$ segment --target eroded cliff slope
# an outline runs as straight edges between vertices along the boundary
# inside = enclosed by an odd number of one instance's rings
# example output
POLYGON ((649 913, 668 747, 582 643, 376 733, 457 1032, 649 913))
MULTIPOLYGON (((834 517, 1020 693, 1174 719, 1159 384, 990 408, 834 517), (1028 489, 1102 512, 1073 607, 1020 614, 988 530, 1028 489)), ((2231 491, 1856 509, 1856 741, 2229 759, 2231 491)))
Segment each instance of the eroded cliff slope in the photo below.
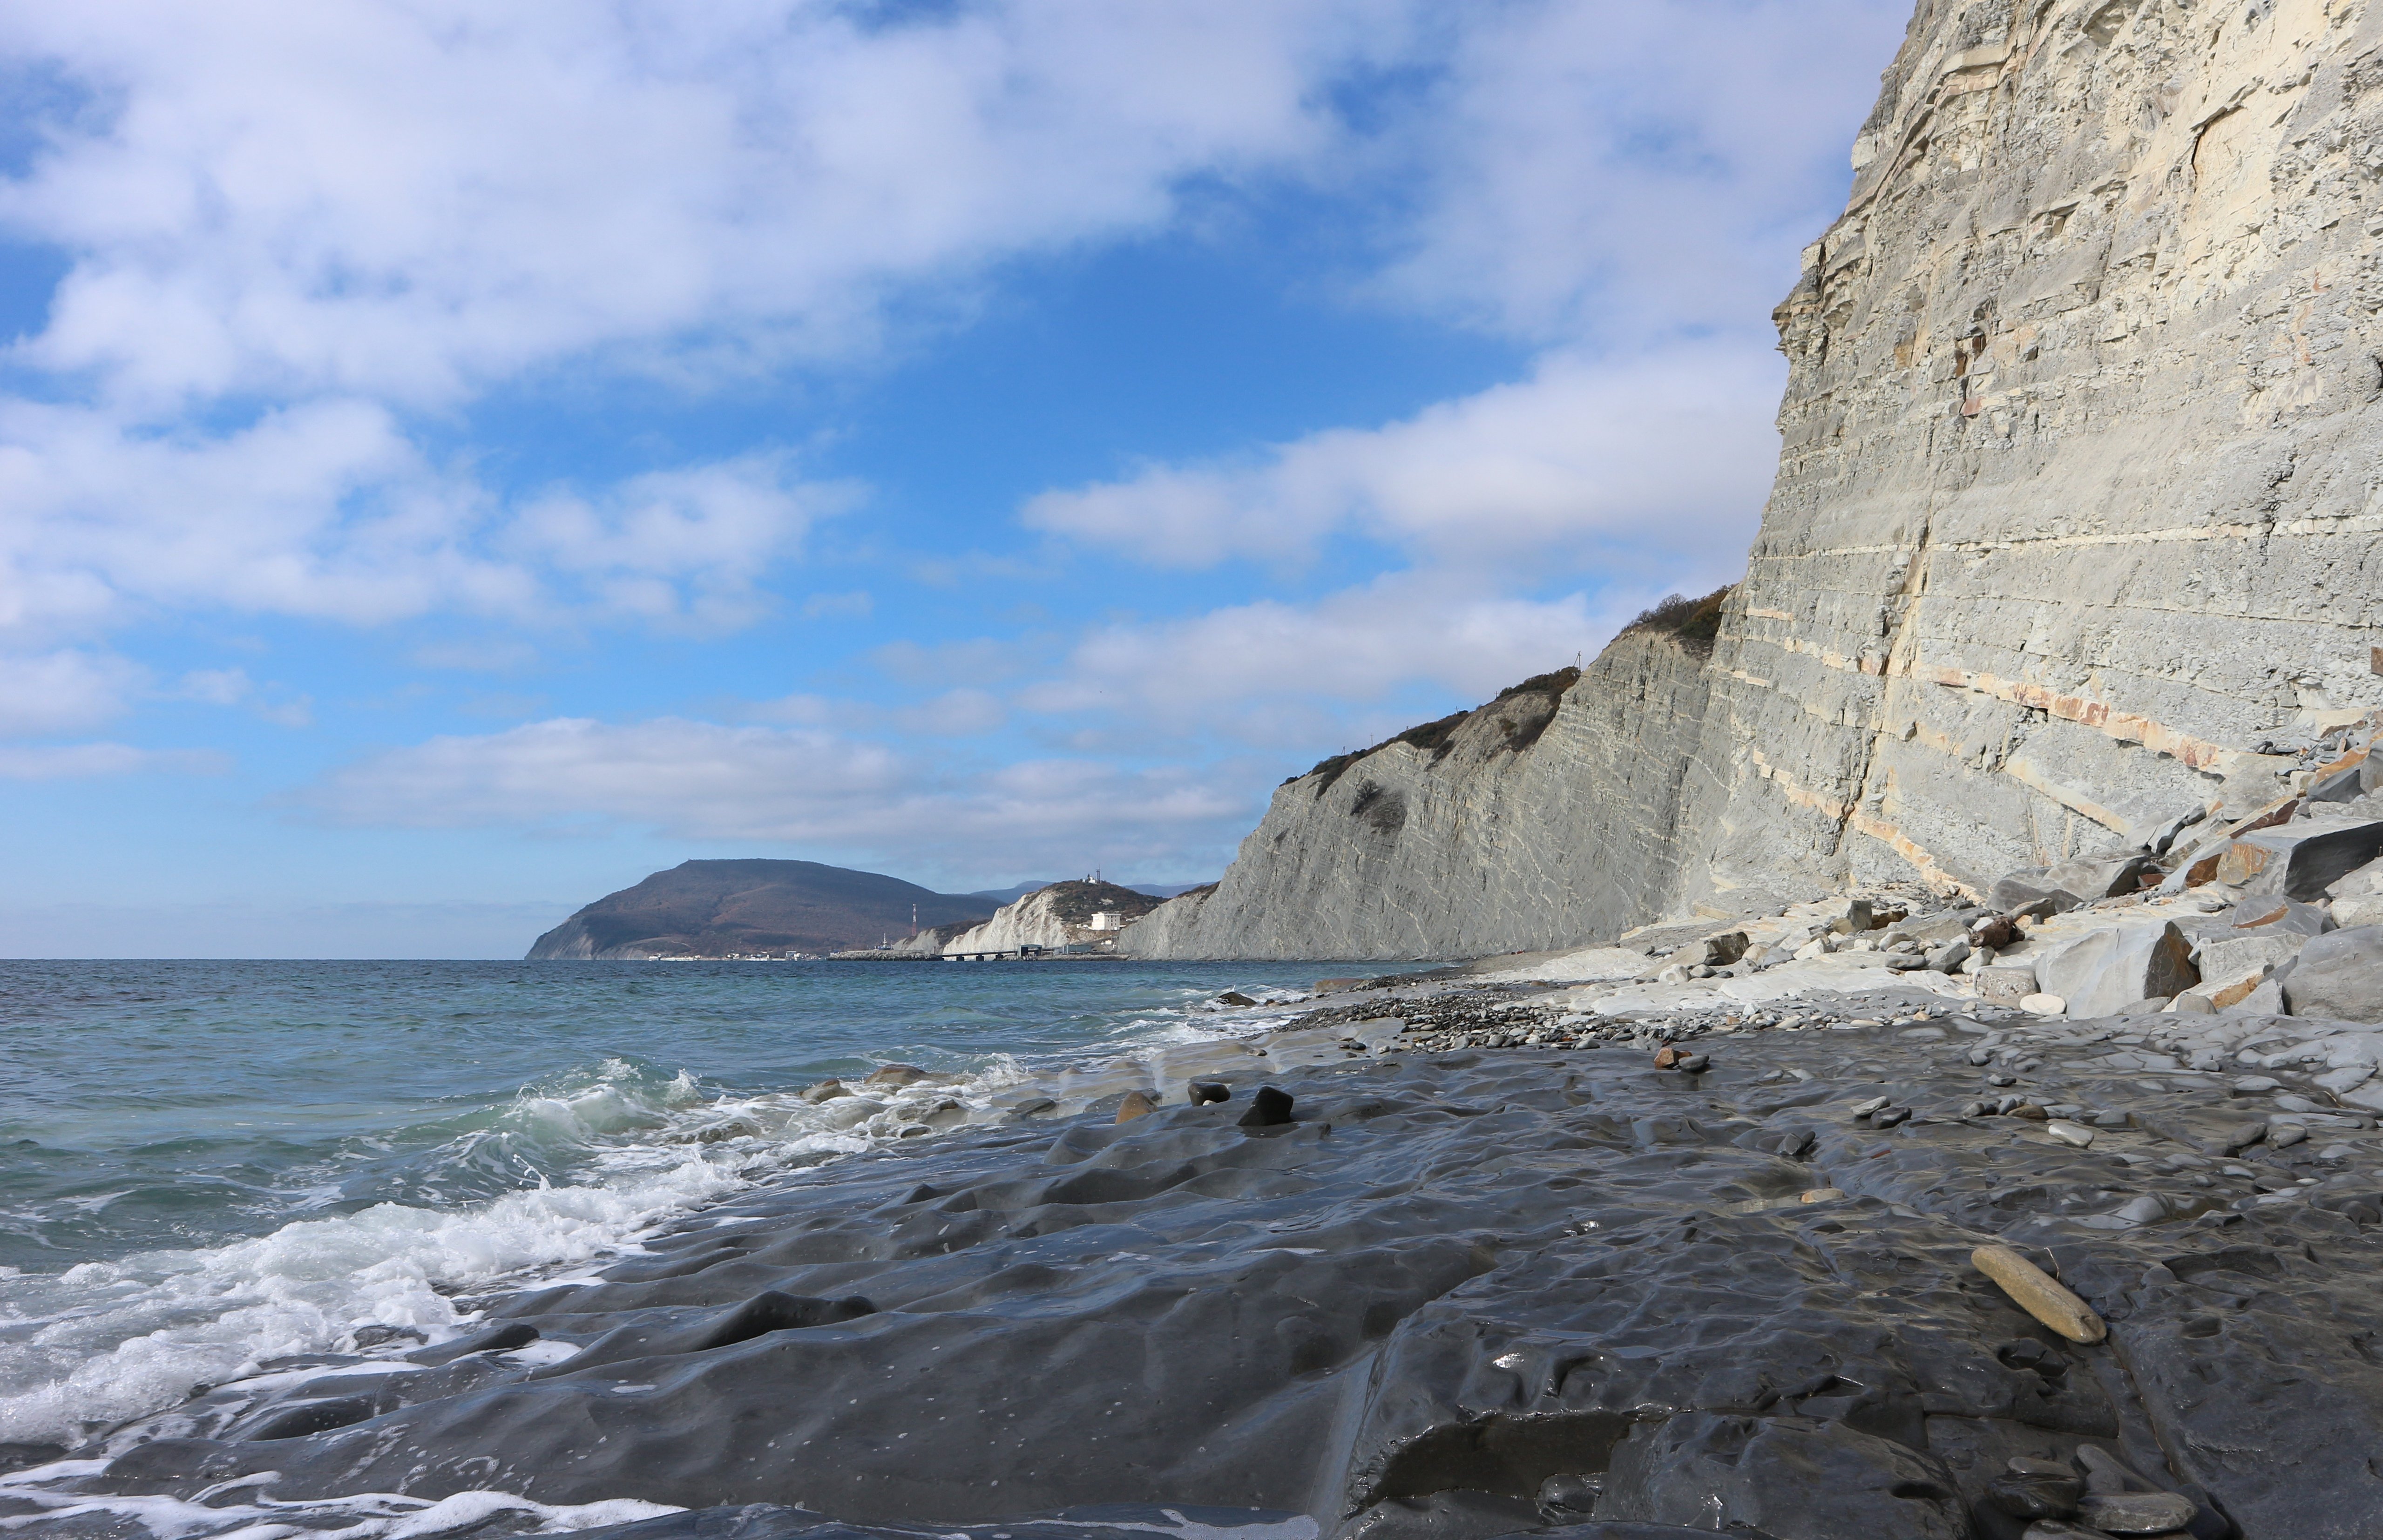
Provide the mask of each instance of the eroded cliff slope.
POLYGON ((1448 753, 1389 745, 1337 778, 1320 770, 1285 786, 1217 891, 1165 906, 1135 929, 1132 945, 1149 955, 1383 957, 1528 948, 1589 938, 1742 885, 1788 891, 1906 880, 1976 892, 2010 869, 2063 858, 2193 805, 2268 797, 2288 761, 2266 751, 2382 701, 2383 485, 2383 10, 2354 0, 1923 0, 1854 151, 1858 178, 1846 213, 1806 252, 1804 277, 1775 316, 1790 365, 1778 484, 1709 659, 1626 636, 1550 705, 1548 728, 1526 751, 1500 750, 1487 725, 1448 753))

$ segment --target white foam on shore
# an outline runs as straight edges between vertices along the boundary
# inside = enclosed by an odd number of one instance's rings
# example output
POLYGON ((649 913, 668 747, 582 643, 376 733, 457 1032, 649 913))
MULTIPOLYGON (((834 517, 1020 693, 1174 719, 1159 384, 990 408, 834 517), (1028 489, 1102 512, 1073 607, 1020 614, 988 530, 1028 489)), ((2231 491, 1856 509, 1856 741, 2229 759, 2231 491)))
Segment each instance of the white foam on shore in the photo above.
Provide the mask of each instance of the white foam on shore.
MULTIPOLYGON (((611 1060, 565 1089, 525 1090, 492 1126, 458 1139, 450 1153, 458 1167, 491 1153, 491 1140, 573 1153, 581 1177, 446 1209, 386 1202, 343 1216, 293 1221, 263 1237, 213 1248, 153 1251, 39 1275, 0 1268, 0 1442, 79 1444, 108 1425, 175 1405, 196 1388, 250 1377, 270 1359, 355 1349, 360 1327, 406 1327, 432 1343, 460 1336, 472 1320, 450 1296, 537 1282, 636 1250, 639 1238, 700 1207, 795 1168, 1002 1117, 1041 1086, 1068 1114, 1126 1081, 1150 1083, 1132 1057, 1263 1027, 1207 1017, 1187 1028, 1192 1010, 1154 1012, 1107 1051, 1106 1070, 1034 1075, 1014 1058, 995 1054, 967 1076, 938 1076, 906 1088, 852 1087, 853 1094, 815 1103, 792 1091, 708 1099, 686 1074, 659 1084, 655 1072, 611 1060)), ((394 1354, 416 1346, 411 1337, 379 1350, 394 1354)))
POLYGON ((265 1485, 270 1477, 227 1483, 190 1500, 158 1496, 95 1495, 61 1489, 60 1484, 101 1472, 105 1460, 61 1461, 0 1478, 0 1495, 31 1510, 0 1519, 0 1532, 105 1517, 131 1522, 154 1540, 275 1540, 303 1534, 325 1540, 427 1540, 475 1531, 501 1515, 511 1515, 507 1534, 562 1534, 638 1522, 684 1510, 675 1507, 624 1497, 579 1505, 547 1505, 508 1493, 482 1490, 459 1493, 436 1500, 379 1493, 300 1502, 281 1502, 260 1497, 243 1502, 221 1500, 243 1487, 265 1485))

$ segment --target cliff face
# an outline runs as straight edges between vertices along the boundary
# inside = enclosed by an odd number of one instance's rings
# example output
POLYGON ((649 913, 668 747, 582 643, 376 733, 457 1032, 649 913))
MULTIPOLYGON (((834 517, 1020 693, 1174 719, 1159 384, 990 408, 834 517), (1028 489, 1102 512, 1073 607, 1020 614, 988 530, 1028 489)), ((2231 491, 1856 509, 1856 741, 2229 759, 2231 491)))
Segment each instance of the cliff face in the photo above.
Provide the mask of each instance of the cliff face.
POLYGON ((894 878, 800 860, 691 860, 591 904, 537 940, 527 955, 530 959, 627 959, 827 952, 877 943, 887 936, 908 936, 914 906, 921 926, 975 921, 990 916, 997 906, 982 897, 941 894, 894 878))
POLYGON ((1705 703, 1705 650, 1667 634, 1635 633, 1615 642, 1584 676, 1568 670, 1528 684, 1470 713, 1428 726, 1286 782, 1216 889, 1168 902, 1130 931, 1124 946, 1138 955, 1346 958, 1434 957, 1561 944, 1600 930, 1618 930, 1672 895, 1678 809, 1705 703))
POLYGON ((1095 931, 1090 928, 1095 915, 1107 910, 1131 921, 1159 906, 1161 901, 1148 894, 1104 881, 1072 881, 1052 884, 1006 906, 982 924, 944 934, 936 950, 946 955, 1016 951, 1025 944, 1052 948, 1117 938, 1117 931, 1095 931))
POLYGON ((1855 153, 1859 173, 1848 211, 1807 253, 1805 278, 1777 314, 1790 365, 1780 479, 1715 656, 1707 750, 1730 795, 1698 856, 1716 871, 1791 869, 1817 880, 1908 878, 1974 887, 2216 795, 2272 795, 2272 770, 2253 754, 2299 716, 2383 702, 2374 666, 2383 466, 2377 173, 2383 170, 2383 17, 2360 0, 2277 0, 2225 7, 2167 0, 2012 3, 1923 3, 1855 153))
POLYGON ((2383 487, 2383 12, 2360 0, 1923 0, 1858 142, 1849 209, 1806 253, 1804 278, 1775 316, 1790 365, 1778 484, 1709 659, 1645 634, 1624 636, 1557 700, 1537 741, 1510 751, 1476 712, 1450 753, 1399 745, 1287 784, 1216 891, 1161 908, 1132 934, 1147 955, 1380 957, 1538 948, 1599 936, 1742 885, 1792 892, 1903 880, 1977 892, 2012 868, 2059 859, 2195 804, 2263 800, 2278 790, 2270 746, 2382 702, 2383 487))

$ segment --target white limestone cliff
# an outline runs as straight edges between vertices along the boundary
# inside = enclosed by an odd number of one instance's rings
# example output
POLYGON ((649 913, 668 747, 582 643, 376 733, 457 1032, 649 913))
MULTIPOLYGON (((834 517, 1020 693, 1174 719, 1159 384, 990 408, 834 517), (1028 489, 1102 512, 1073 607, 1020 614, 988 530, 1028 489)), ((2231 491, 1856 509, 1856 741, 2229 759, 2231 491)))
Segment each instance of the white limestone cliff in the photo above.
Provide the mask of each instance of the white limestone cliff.
POLYGON ((1640 632, 1623 637, 1558 696, 1529 744, 1501 745, 1493 703, 1439 745, 1393 745, 1287 783, 1216 890, 1160 907, 1127 943, 1142 955, 1378 957, 1462 955, 1574 943, 1751 887, 1784 895, 1902 881, 1981 894, 2004 872, 2101 847, 2196 805, 2250 806, 2277 795, 2294 744, 2383 701, 2383 11, 2364 0, 1923 0, 1853 154, 1858 175, 1846 213, 1807 250, 1803 279, 1775 315, 1790 366, 1778 484, 1710 653, 1640 632))

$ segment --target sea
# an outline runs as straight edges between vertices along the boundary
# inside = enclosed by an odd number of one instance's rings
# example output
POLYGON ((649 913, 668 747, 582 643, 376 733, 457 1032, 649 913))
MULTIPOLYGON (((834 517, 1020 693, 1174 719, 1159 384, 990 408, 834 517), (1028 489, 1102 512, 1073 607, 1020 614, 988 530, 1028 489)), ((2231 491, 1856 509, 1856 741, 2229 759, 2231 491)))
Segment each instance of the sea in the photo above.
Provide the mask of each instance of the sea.
POLYGON ((940 1136, 859 1098, 812 1103, 803 1089, 902 1063, 951 1078, 946 1096, 980 1120, 1100 1066, 1281 1025, 1329 966, 1099 962, 993 963, 0 961, 0 1454, 65 1446, 292 1354, 352 1351, 363 1327, 414 1327, 435 1341, 464 1328, 463 1298, 599 1265, 699 1206, 891 1140, 940 1136), (1229 989, 1260 1003, 1258 1010, 1218 1005, 1229 989))

